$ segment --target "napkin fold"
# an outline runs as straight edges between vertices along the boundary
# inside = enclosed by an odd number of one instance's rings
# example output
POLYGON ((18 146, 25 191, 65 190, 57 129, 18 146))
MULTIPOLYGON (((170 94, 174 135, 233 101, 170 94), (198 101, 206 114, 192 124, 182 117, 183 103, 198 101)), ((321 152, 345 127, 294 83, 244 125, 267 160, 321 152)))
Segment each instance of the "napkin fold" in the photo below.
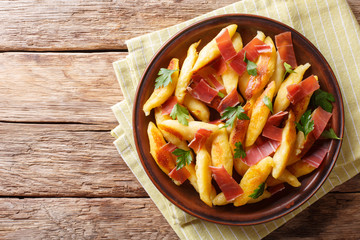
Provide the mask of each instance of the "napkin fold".
POLYGON ((180 24, 168 28, 131 39, 126 42, 129 52, 126 58, 113 63, 114 69, 125 99, 111 107, 120 125, 110 132, 116 138, 114 144, 123 159, 164 216, 170 225, 181 239, 261 239, 285 223, 337 186, 343 183, 359 173, 360 167, 360 140, 359 136, 360 130, 360 108, 359 104, 360 82, 360 52, 359 25, 345 0, 275 0, 244 0, 216 10, 180 24), (207 222, 194 217, 182 211, 166 199, 154 186, 143 169, 135 149, 132 131, 132 107, 138 82, 147 64, 162 44, 174 34, 183 28, 203 18, 228 13, 251 13, 271 18, 282 22, 292 27, 304 35, 321 51, 331 66, 338 80, 344 100, 345 118, 345 131, 342 148, 335 167, 327 180, 316 194, 308 201, 296 210, 285 216, 273 221, 253 226, 229 226, 207 222))

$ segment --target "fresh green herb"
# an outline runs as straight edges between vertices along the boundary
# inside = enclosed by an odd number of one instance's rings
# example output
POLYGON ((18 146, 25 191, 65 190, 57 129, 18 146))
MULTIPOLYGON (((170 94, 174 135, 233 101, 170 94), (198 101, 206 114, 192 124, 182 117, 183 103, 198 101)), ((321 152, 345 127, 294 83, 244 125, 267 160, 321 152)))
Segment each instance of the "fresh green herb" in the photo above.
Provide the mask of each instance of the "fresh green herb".
POLYGON ((283 76, 283 80, 284 80, 287 73, 295 73, 295 72, 290 64, 289 64, 285 62, 284 61, 285 72, 283 76))
POLYGON ((224 98, 225 96, 225 94, 219 91, 218 94, 219 97, 224 98))
POLYGON ((298 122, 295 122, 296 126, 298 130, 303 132, 306 139, 306 137, 314 128, 314 122, 311 118, 311 110, 308 110, 301 116, 299 124, 298 122))
POLYGON ((323 108, 326 111, 331 113, 333 109, 332 101, 333 102, 335 102, 335 100, 334 96, 330 93, 327 92, 320 89, 317 89, 313 94, 311 99, 311 103, 316 107, 319 106, 323 108))
POLYGON ((235 145, 236 148, 235 149, 234 158, 244 158, 246 157, 246 153, 243 147, 241 142, 236 142, 235 145))
POLYGON ((170 83, 172 82, 172 78, 171 77, 174 72, 178 71, 178 69, 173 70, 164 68, 161 68, 159 72, 158 71, 158 76, 155 81, 155 89, 157 89, 161 87, 165 87, 170 83))
POLYGON ((264 104, 270 109, 271 113, 273 113, 273 105, 269 97, 267 96, 266 95, 263 99, 264 104))
POLYGON ((188 110, 184 107, 177 103, 173 108, 170 114, 171 118, 175 120, 177 118, 180 123, 184 125, 188 126, 188 120, 190 116, 188 110))
POLYGON ((193 159, 192 160, 191 152, 189 149, 188 151, 178 148, 177 148, 171 153, 174 154, 176 157, 177 155, 176 166, 176 170, 178 170, 191 163, 193 159))
POLYGON ((324 138, 331 139, 335 139, 339 140, 342 139, 338 137, 332 128, 331 128, 328 130, 322 131, 324 132, 320 135, 324 138))
POLYGON ((251 197, 253 199, 257 199, 259 197, 264 193, 265 187, 265 182, 263 183, 261 183, 258 188, 254 190, 254 192, 250 195, 248 196, 251 197))
POLYGON ((251 61, 246 58, 246 52, 245 50, 244 57, 244 61, 247 65, 247 71, 249 75, 257 76, 257 67, 256 63, 255 63, 251 61))
POLYGON ((250 118, 244 113, 244 109, 239 105, 240 106, 231 107, 227 107, 224 112, 221 118, 221 120, 226 120, 226 122, 224 126, 222 127, 226 127, 230 126, 233 127, 236 118, 243 120, 249 120, 250 118))

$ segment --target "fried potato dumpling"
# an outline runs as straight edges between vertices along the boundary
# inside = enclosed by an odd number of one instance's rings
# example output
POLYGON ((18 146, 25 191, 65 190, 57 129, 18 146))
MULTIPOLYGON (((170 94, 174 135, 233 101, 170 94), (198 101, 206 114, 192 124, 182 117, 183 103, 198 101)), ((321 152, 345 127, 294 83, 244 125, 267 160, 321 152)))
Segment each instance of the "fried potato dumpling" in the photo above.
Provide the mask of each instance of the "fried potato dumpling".
POLYGON ((229 174, 231 176, 232 176, 233 166, 233 156, 231 152, 230 143, 229 145, 227 130, 223 128, 216 131, 218 132, 213 135, 213 138, 211 148, 211 152, 212 166, 219 167, 223 165, 226 170, 229 174))
POLYGON ((186 106, 191 113, 193 115, 199 120, 200 120, 204 122, 209 122, 210 114, 210 112, 207 106, 202 102, 197 99, 196 99, 189 94, 186 94, 183 102, 184 106, 186 106))
POLYGON ((189 84, 190 81, 192 76, 192 69, 198 57, 198 54, 196 49, 200 43, 202 41, 200 40, 197 42, 192 44, 189 48, 187 52, 187 56, 184 61, 180 72, 175 91, 175 95, 179 103, 181 104, 185 101, 184 100, 186 93, 186 89, 189 84))
MULTIPOLYGON (((180 71, 176 71, 171 75, 172 81, 167 86, 158 88, 154 90, 150 97, 145 103, 143 106, 143 110, 146 116, 148 116, 153 108, 161 106, 173 93, 175 89, 178 80, 179 72, 180 71)), ((169 69, 174 70, 179 69, 179 60, 175 58, 173 58, 170 62, 168 68, 169 69)))
MULTIPOLYGON (((197 59, 193 68, 192 71, 195 72, 220 56, 220 50, 219 50, 215 39, 218 35, 205 46, 202 49, 199 53, 198 59, 197 59)), ((237 28, 237 24, 232 24, 226 27, 228 29, 230 37, 232 38, 232 37, 235 33, 237 28)), ((219 34, 220 34, 222 30, 221 30, 219 34)))
POLYGON ((267 121, 270 110, 265 104, 263 99, 264 99, 266 95, 268 97, 270 101, 272 101, 275 91, 275 83, 271 82, 267 87, 260 97, 258 97, 254 105, 251 116, 249 125, 247 131, 245 143, 245 147, 247 148, 253 145, 258 137, 261 133, 267 121))
POLYGON ((294 113, 290 109, 289 114, 285 126, 282 133, 282 138, 280 144, 273 157, 274 165, 272 173, 272 176, 276 179, 280 177, 285 169, 286 165, 291 153, 293 152, 294 145, 296 138, 295 117, 294 113))
POLYGON ((285 110, 290 104, 290 102, 287 97, 288 92, 287 90, 287 86, 298 83, 301 81, 305 72, 311 65, 307 63, 303 65, 299 65, 296 69, 295 68, 293 73, 289 74, 289 75, 281 84, 274 102, 274 114, 285 110))

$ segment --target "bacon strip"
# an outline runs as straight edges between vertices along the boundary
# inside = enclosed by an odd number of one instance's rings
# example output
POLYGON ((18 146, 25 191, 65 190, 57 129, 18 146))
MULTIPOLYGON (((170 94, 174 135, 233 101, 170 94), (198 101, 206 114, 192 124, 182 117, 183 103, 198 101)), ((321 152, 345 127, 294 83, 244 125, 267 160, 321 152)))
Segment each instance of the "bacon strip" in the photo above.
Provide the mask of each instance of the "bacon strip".
POLYGON ((209 138, 212 132, 211 130, 200 128, 195 134, 194 139, 187 145, 191 148, 197 153, 205 144, 207 139, 209 138))
POLYGON ((279 147, 280 143, 280 142, 272 140, 268 140, 258 145, 256 144, 246 152, 246 157, 242 159, 243 162, 249 166, 256 165, 259 161, 275 152, 278 147, 279 147))
POLYGON ((254 46, 258 53, 265 53, 270 52, 272 51, 271 46, 270 46, 266 44, 262 44, 264 45, 256 45, 254 46))
POLYGON ((177 171, 175 166, 170 173, 168 175, 169 177, 178 182, 181 184, 187 180, 190 176, 191 175, 189 171, 184 167, 178 170, 177 171))
POLYGON ((226 96, 222 99, 218 107, 217 106, 217 110, 220 114, 224 114, 223 113, 227 107, 234 107, 238 104, 240 103, 239 95, 236 88, 235 88, 226 96))
POLYGON ((275 126, 279 126, 281 122, 282 122, 284 118, 288 113, 287 111, 281 111, 275 114, 270 116, 267 121, 267 124, 270 124, 275 126))
POLYGON ((280 57, 282 61, 287 63, 293 67, 293 68, 297 67, 297 64, 294 51, 291 34, 291 32, 285 32, 275 36, 275 40, 276 46, 278 50, 280 57))
POLYGON ((266 124, 265 124, 262 135, 263 136, 270 139, 275 140, 280 142, 282 138, 282 133, 283 129, 281 128, 276 127, 279 126, 284 118, 288 113, 287 111, 281 111, 269 117, 266 124))
POLYGON ((218 58, 218 59, 214 61, 214 62, 211 66, 215 71, 215 73, 219 76, 223 74, 227 69, 227 66, 225 60, 221 57, 218 58))
POLYGON ((326 126, 332 115, 332 113, 330 113, 324 110, 320 107, 316 108, 312 114, 312 118, 314 121, 314 129, 312 132, 313 136, 314 134, 315 139, 318 139, 324 130, 326 126))
POLYGON ((232 43, 231 38, 229 32, 227 28, 226 28, 222 30, 222 31, 215 39, 219 50, 221 54, 225 61, 227 61, 231 59, 236 55, 236 51, 232 43))
POLYGON ((225 92, 225 87, 216 79, 214 75, 210 74, 208 74, 206 79, 208 83, 218 91, 225 92))
POLYGON ((168 144, 163 145, 160 149, 160 151, 164 151, 172 153, 177 147, 175 146, 177 145, 175 145, 170 142, 166 143, 168 144))
POLYGON ((177 102, 177 98, 175 96, 171 96, 166 102, 162 104, 161 109, 161 114, 164 115, 169 115, 171 112, 173 108, 176 104, 177 102))
POLYGON ((320 86, 314 75, 312 75, 309 77, 297 84, 293 84, 286 87, 288 92, 287 97, 293 105, 297 103, 305 97, 311 94, 316 90, 320 88, 320 86))
POLYGON ((257 38, 253 38, 241 51, 240 50, 232 60, 230 64, 234 71, 238 73, 240 77, 245 71, 246 69, 246 64, 244 61, 244 57, 246 51, 246 58, 250 60, 251 61, 255 61, 256 59, 260 54, 257 50, 255 46, 260 45, 265 45, 265 43, 257 38))
POLYGON ((329 151, 329 144, 325 144, 327 145, 319 147, 314 148, 313 146, 312 151, 308 152, 308 154, 301 160, 316 168, 318 168, 322 162, 326 155, 329 151))
POLYGON ((201 79, 199 83, 194 86, 196 87, 193 88, 189 87, 187 88, 190 94, 195 98, 206 103, 210 104, 213 99, 218 95, 218 91, 217 91, 209 86, 205 81, 204 79, 201 79))
POLYGON ((227 201, 232 201, 238 197, 242 194, 243 194, 243 191, 239 184, 232 178, 226 170, 223 165, 220 167, 216 167, 210 166, 211 172, 212 170, 212 175, 214 178, 219 187, 224 194, 225 197, 227 201))

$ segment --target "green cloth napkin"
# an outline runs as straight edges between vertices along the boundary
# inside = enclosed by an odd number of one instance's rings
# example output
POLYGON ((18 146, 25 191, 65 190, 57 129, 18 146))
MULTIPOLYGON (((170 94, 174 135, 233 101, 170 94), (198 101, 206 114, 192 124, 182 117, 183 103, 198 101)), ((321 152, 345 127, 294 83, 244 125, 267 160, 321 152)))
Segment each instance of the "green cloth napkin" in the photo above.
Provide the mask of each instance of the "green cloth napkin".
POLYGON ((359 173, 360 165, 360 140, 359 136, 360 130, 360 109, 359 105, 360 99, 360 75, 359 71, 360 53, 359 25, 345 0, 275 0, 244 0, 214 11, 183 23, 158 31, 147 34, 127 41, 129 55, 124 59, 113 63, 114 68, 125 100, 113 106, 112 109, 120 125, 111 132, 116 139, 114 143, 122 158, 127 164, 171 226, 181 239, 261 239, 282 225, 309 206, 335 187, 343 183, 359 173), (291 213, 274 221, 258 225, 241 227, 216 224, 198 219, 180 210, 166 199, 154 186, 143 169, 135 150, 132 132, 132 109, 136 88, 142 74, 147 64, 157 50, 169 37, 190 24, 207 17, 228 13, 248 13, 260 15, 275 19, 291 26, 304 35, 321 51, 331 66, 338 80, 343 95, 345 114, 345 134, 341 151, 335 167, 326 182, 313 197, 299 208, 291 213))

